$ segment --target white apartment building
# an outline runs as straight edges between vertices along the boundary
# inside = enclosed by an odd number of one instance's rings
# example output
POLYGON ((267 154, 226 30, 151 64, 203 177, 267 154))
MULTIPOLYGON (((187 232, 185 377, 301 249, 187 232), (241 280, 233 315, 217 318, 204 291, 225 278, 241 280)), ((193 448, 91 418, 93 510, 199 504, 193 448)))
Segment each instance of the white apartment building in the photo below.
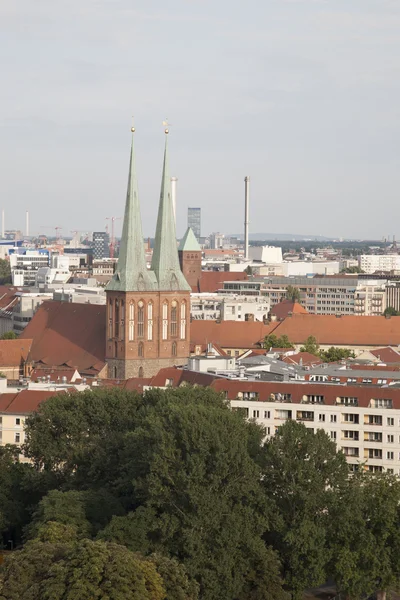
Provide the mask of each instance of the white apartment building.
POLYGON ((232 408, 244 410, 248 418, 255 420, 266 429, 266 434, 270 436, 274 435, 278 427, 290 419, 296 420, 314 431, 321 428, 336 443, 337 447, 343 451, 352 470, 362 463, 365 470, 376 472, 386 471, 400 476, 400 410, 392 409, 390 399, 371 400, 369 407, 363 408, 354 405, 355 397, 347 396, 345 387, 338 387, 337 405, 328 406, 321 403, 321 396, 317 393, 303 403, 294 403, 282 401, 275 402, 251 400, 251 394, 231 401, 232 408))
POLYGON ((39 268, 45 267, 49 267, 50 257, 49 253, 46 251, 30 250, 20 248, 15 252, 10 255, 10 264, 12 275, 12 279, 13 285, 18 287, 31 286, 35 285, 36 274, 39 268))
POLYGON ((270 308, 270 304, 269 300, 261 296, 230 296, 222 294, 194 293, 191 296, 191 319, 202 320, 244 321, 262 321, 267 319, 270 308))
POLYGON ((360 255, 358 258, 359 266, 364 272, 368 274, 372 274, 378 271, 383 271, 387 272, 400 270, 400 255, 396 254, 388 254, 386 255, 360 255))
POLYGON ((266 245, 267 246, 249 246, 249 256, 251 260, 266 263, 275 263, 279 264, 283 262, 282 253, 282 249, 279 247, 270 246, 266 245))

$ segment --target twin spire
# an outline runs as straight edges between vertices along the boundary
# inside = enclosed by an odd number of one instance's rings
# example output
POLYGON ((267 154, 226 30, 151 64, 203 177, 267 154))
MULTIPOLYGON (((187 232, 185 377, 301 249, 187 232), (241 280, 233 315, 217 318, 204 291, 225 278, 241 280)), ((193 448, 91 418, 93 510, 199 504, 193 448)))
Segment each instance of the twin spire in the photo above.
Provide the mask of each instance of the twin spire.
POLYGON ((134 128, 132 128, 132 140, 127 194, 121 242, 118 262, 115 274, 107 286, 107 290, 114 291, 190 291, 190 287, 180 269, 176 239, 175 221, 171 195, 171 185, 168 164, 168 129, 164 130, 166 134, 165 144, 163 170, 158 215, 151 270, 147 270, 144 246, 135 162, 134 141, 134 128))

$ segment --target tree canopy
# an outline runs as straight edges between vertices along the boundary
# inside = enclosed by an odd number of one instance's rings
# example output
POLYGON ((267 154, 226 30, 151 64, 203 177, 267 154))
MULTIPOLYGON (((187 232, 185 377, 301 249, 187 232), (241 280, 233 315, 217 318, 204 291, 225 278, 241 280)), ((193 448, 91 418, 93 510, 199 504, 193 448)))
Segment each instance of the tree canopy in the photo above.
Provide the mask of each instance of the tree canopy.
POLYGON ((264 340, 263 347, 267 349, 274 348, 285 348, 292 349, 293 346, 289 339, 287 335, 283 335, 279 337, 274 334, 270 334, 267 336, 265 336, 264 340))
POLYGON ((383 315, 383 316, 387 317, 388 316, 399 316, 400 314, 396 309, 390 306, 389 306, 384 310, 383 315))
POLYGON ((297 287, 290 285, 288 285, 286 289, 286 298, 291 301, 294 302, 300 303, 301 297, 300 291, 297 287))

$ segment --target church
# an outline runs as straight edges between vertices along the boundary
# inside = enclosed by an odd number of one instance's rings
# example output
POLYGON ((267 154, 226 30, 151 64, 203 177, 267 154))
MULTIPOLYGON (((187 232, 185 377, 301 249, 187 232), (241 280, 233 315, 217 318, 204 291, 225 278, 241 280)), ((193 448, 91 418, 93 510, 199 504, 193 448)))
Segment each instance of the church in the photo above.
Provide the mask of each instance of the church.
POLYGON ((186 364, 190 349, 190 294, 191 288, 182 272, 178 254, 168 161, 168 129, 166 129, 164 157, 155 241, 150 271, 146 265, 135 162, 134 131, 132 127, 132 136, 127 195, 118 263, 113 277, 106 289, 106 360, 109 378, 123 380, 132 377, 150 378, 162 368, 186 364))

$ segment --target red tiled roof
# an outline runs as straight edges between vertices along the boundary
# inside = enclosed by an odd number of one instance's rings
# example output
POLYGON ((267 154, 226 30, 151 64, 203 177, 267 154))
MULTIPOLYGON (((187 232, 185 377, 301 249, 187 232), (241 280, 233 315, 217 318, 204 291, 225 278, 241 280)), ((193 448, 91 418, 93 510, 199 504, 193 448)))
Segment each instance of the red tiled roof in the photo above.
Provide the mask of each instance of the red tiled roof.
POLYGON ((226 281, 244 281, 248 279, 248 276, 246 272, 236 272, 214 271, 202 271, 199 282, 198 287, 196 285, 196 289, 193 289, 194 292, 209 293, 214 293, 223 287, 223 283, 226 281))
POLYGON ((39 390, 23 390, 17 393, 5 393, 0 395, 0 413, 23 414, 29 414, 37 409, 41 402, 45 401, 54 396, 60 393, 65 393, 64 390, 51 391, 39 390))
POLYGON ((342 316, 338 318, 334 315, 295 314, 278 323, 274 333, 279 336, 286 335, 292 343, 301 344, 310 336, 314 336, 320 345, 377 347, 378 346, 396 346, 400 344, 400 317, 386 318, 382 316, 342 316))
POLYGON ((23 363, 27 361, 31 348, 33 340, 31 339, 25 339, 17 338, 19 339, 7 340, 0 340, 0 367, 19 367, 23 363))
POLYGON ((295 314, 308 314, 308 311, 300 304, 296 302, 293 302, 289 300, 283 300, 277 304, 272 307, 270 313, 278 319, 281 320, 287 317, 290 313, 295 314))
POLYGON ((210 342, 214 343, 223 348, 256 348, 259 341, 274 331, 279 324, 278 322, 265 324, 261 322, 220 321, 222 322, 203 320, 194 320, 191 324, 191 346, 204 345, 210 342))
POLYGON ((66 303, 67 302, 46 301, 39 308, 30 322, 21 334, 19 339, 32 339, 31 358, 34 362, 52 366, 64 366, 75 368, 80 372, 91 369, 99 372, 104 365, 105 357, 106 319, 106 307, 102 305, 66 303))
POLYGON ((63 377, 66 377, 67 382, 71 382, 71 380, 77 369, 71 368, 52 368, 40 367, 34 369, 30 374, 31 381, 37 381, 41 376, 41 378, 50 376, 50 380, 54 382, 58 380, 62 380, 63 377))
POLYGON ((310 353, 306 352, 300 352, 295 354, 283 357, 282 361, 289 364, 295 364, 299 365, 300 363, 304 366, 322 364, 323 362, 320 358, 310 353))
POLYGON ((388 347, 383 347, 385 348, 380 348, 369 351, 380 360, 384 363, 400 363, 400 354, 392 348, 388 347))
POLYGON ((16 293, 22 289, 12 286, 0 286, 0 310, 11 310, 14 305, 18 302, 18 297, 15 296, 16 293))

